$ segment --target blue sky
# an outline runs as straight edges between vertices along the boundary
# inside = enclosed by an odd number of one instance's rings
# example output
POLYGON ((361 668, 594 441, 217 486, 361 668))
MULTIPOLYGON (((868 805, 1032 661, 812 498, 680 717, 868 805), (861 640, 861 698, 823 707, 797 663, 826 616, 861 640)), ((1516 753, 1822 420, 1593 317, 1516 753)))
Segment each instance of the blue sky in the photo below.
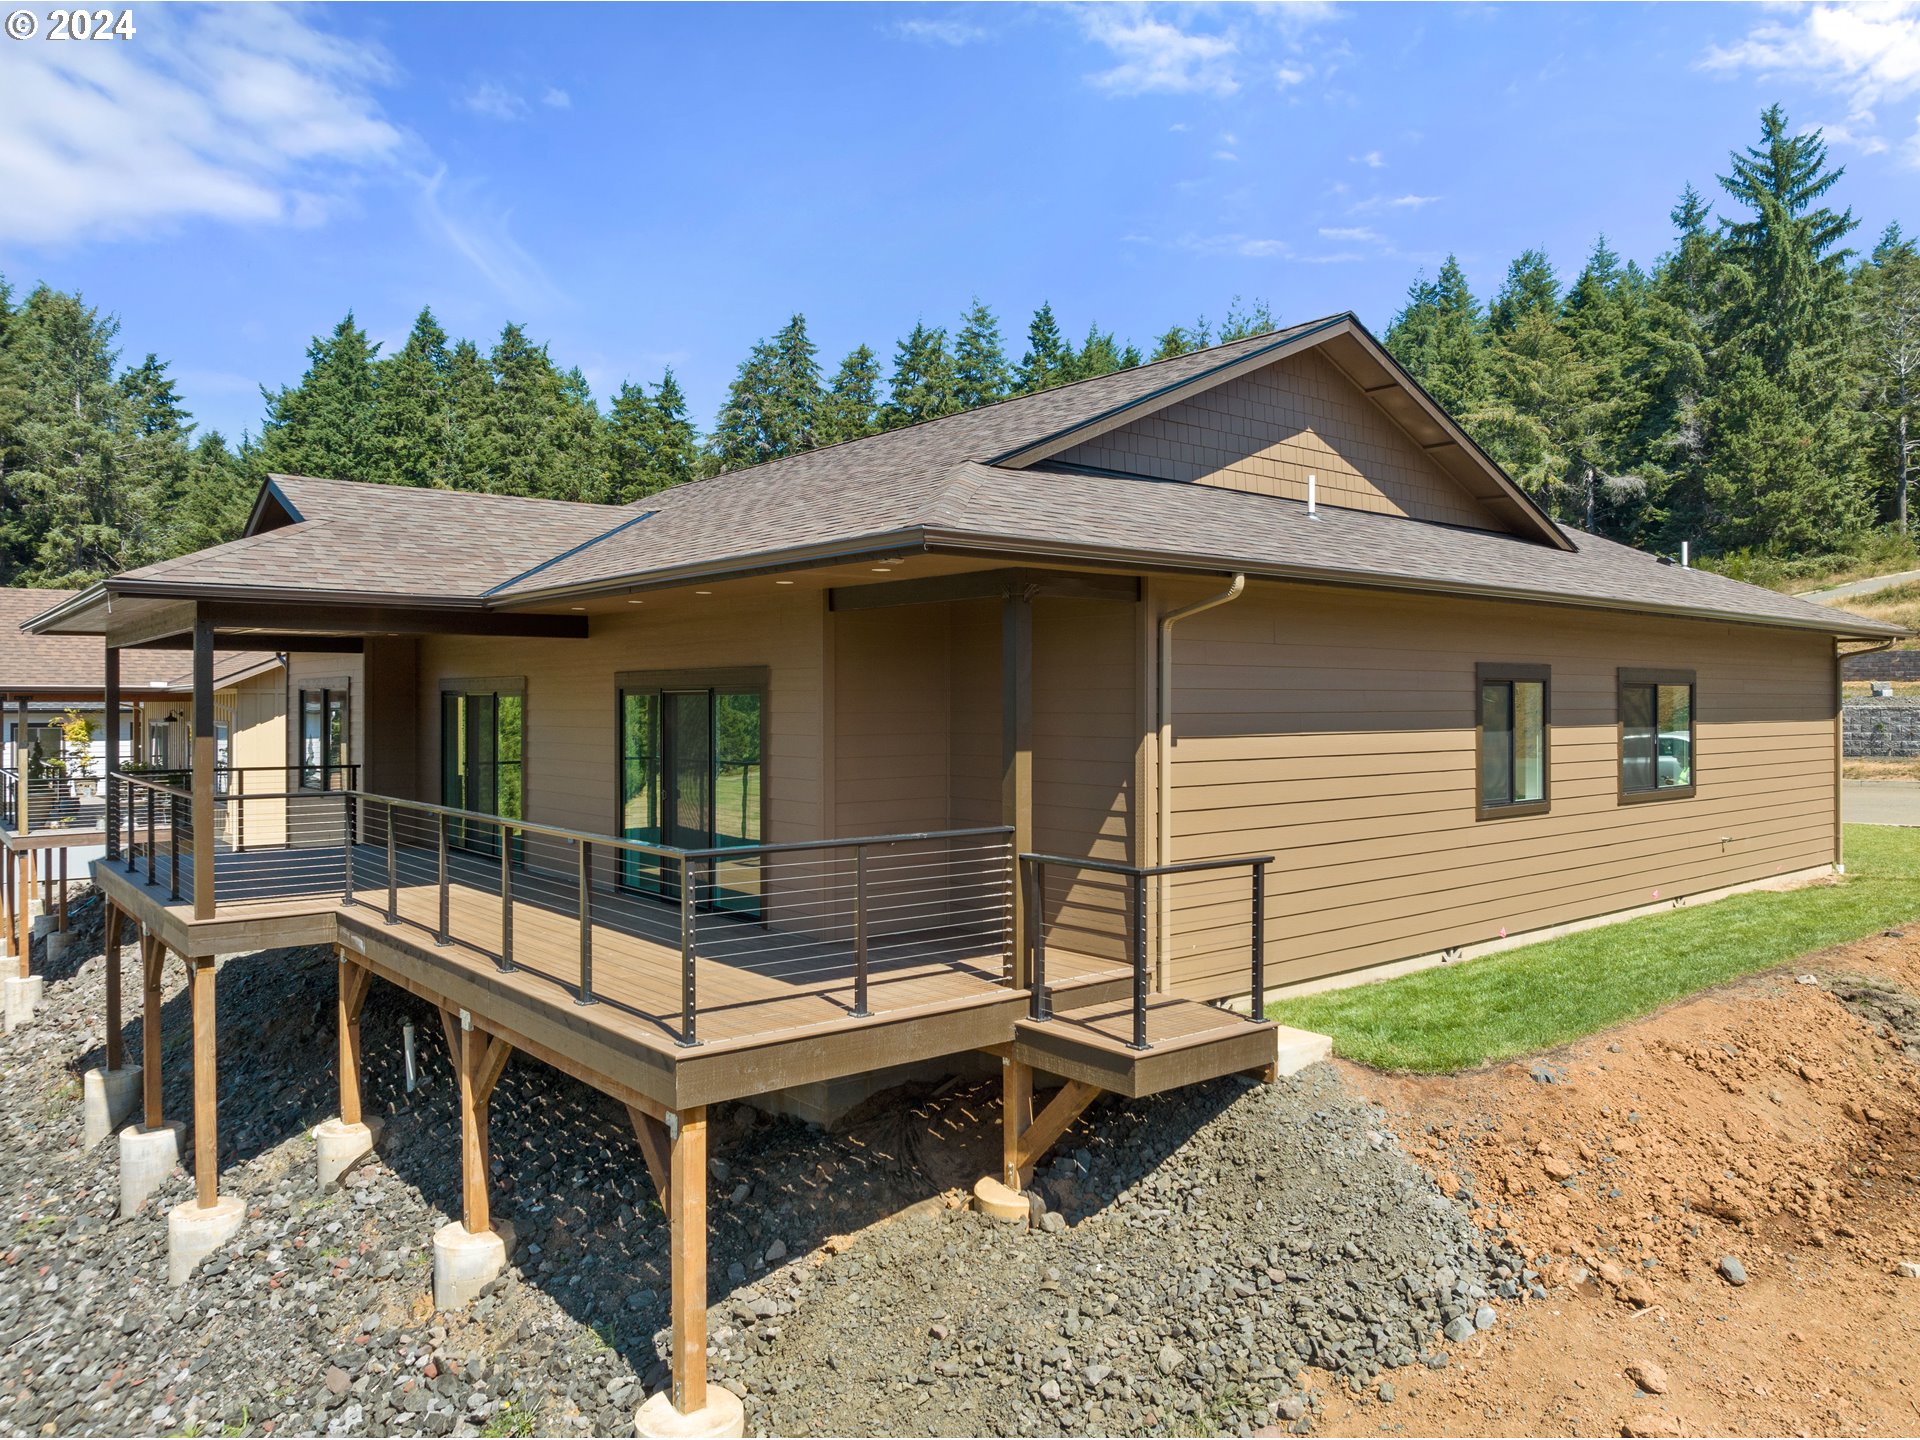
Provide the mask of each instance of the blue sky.
POLYGON ((1046 298, 1075 336, 1093 320, 1145 345, 1171 322, 1222 315, 1232 295, 1266 298, 1283 321, 1349 308, 1382 331, 1416 273, 1455 251, 1485 293, 1520 249, 1539 245, 1570 272, 1603 230, 1622 254, 1650 262, 1669 242, 1668 209, 1687 180, 1707 191, 1766 103, 1781 100, 1798 126, 1824 126, 1867 243, 1889 219, 1920 225, 1920 7, 1613 5, 917 6, 417 5, 195 7, 140 5, 131 41, 0 41, 0 275, 75 289, 122 316, 125 353, 170 358, 190 409, 230 435, 259 424, 258 386, 297 379, 308 339, 352 308, 376 338, 395 345, 425 302, 452 332, 488 341, 511 318, 587 374, 597 395, 675 367, 704 426, 749 344, 804 310, 828 366, 862 340, 883 353, 919 318, 949 325, 976 293, 1000 313, 1015 355, 1030 310, 1046 298))

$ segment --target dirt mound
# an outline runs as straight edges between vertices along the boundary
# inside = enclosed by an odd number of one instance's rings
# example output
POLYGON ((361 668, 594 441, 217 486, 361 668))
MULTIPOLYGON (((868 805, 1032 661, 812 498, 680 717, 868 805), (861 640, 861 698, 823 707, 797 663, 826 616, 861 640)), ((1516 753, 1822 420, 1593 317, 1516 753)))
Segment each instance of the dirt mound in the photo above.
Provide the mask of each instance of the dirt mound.
POLYGON ((1336 1425, 1364 1432, 1386 1425, 1434 1433, 1511 1429, 1544 1433, 1658 1433, 1668 1424, 1748 1434, 1861 1429, 1911 1434, 1920 1411, 1903 1378, 1920 1358, 1920 1342, 1907 1322, 1920 1281, 1899 1278, 1900 1263, 1920 1260, 1920 1005, 1920 941, 1893 931, 1803 962, 1800 970, 1730 986, 1529 1064, 1451 1078, 1403 1078, 1348 1071, 1393 1114, 1407 1147, 1444 1190, 1470 1203, 1483 1226, 1525 1252, 1547 1281, 1554 1302, 1484 1347, 1479 1361, 1424 1380, 1387 1415, 1379 1405, 1330 1415, 1336 1425), (1642 1363, 1660 1378, 1657 1392, 1628 1377, 1642 1363))

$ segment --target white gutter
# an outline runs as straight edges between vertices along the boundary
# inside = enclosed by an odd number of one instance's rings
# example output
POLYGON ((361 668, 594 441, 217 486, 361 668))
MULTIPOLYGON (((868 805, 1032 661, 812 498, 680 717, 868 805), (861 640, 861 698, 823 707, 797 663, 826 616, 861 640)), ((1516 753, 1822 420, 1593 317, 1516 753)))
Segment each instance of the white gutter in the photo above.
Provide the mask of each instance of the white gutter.
MULTIPOLYGON (((1234 573, 1227 589, 1191 604, 1167 612, 1159 617, 1156 788, 1157 802, 1156 865, 1173 864, 1171 771, 1173 743, 1172 729, 1174 682, 1172 632, 1176 622, 1234 601, 1244 592, 1247 576, 1243 571, 1234 573)), ((1157 939, 1155 963, 1161 989, 1165 989, 1169 981, 1168 953, 1172 939, 1169 910, 1170 877, 1162 876, 1156 880, 1157 939)))

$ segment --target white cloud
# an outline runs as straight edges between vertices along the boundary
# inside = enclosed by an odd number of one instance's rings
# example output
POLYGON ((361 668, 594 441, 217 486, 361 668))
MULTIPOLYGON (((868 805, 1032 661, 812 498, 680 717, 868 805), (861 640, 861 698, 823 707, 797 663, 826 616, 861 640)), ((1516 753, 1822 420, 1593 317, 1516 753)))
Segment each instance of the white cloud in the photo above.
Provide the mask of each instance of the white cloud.
POLYGON ((1319 227, 1318 234, 1323 238, 1356 242, 1380 243, 1383 238, 1379 233, 1368 227, 1319 227))
POLYGON ((483 80, 460 96, 458 102, 461 108, 478 115, 504 121, 517 121, 530 113, 530 107, 521 95, 496 82, 483 80))
POLYGON ((422 227, 462 256, 500 293, 514 303, 527 306, 551 304, 562 297, 537 260, 511 237, 511 211, 488 210, 472 186, 450 182, 444 166, 419 180, 417 213, 422 227))
MULTIPOLYGON (((1877 3, 1813 4, 1789 18, 1767 18, 1730 45, 1711 47, 1698 63, 1703 70, 1726 72, 1751 72, 1765 79, 1793 78, 1840 96, 1849 108, 1843 123, 1824 127, 1828 139, 1874 154, 1889 147, 1879 132, 1875 108, 1885 103, 1903 101, 1920 91, 1920 4, 1912 0, 1881 0, 1877 3)), ((1920 164, 1920 127, 1906 142, 1910 157, 1920 164)))
POLYGON ((376 47, 329 34, 309 23, 304 13, 263 6, 144 11, 136 44, 7 44, 0 112, 0 239, 47 245, 135 232, 196 218, 267 224, 315 224, 359 174, 389 167, 406 144, 400 131, 385 119, 371 91, 393 77, 390 64, 376 47))
POLYGON ((1291 61, 1280 64, 1275 71, 1275 82, 1283 90, 1303 84, 1312 77, 1313 67, 1303 62, 1291 61))
POLYGON ((562 109, 570 109, 572 104, 570 94, 566 91, 557 87, 548 86, 542 96, 541 103, 549 108, 562 109))
POLYGON ((988 39, 988 33, 984 28, 952 18, 939 19, 916 19, 901 21, 894 28, 896 34, 902 38, 928 44, 937 44, 957 48, 988 39))
POLYGON ((1139 6, 1097 5, 1079 11, 1086 34, 1112 52, 1121 63, 1088 77, 1095 86, 1123 96, 1153 93, 1207 93, 1230 96, 1241 88, 1232 64, 1240 46, 1232 35, 1189 32, 1139 6))
POLYGON ((1213 158, 1220 161, 1227 162, 1237 162, 1239 157, 1235 152, 1223 149, 1213 152, 1213 158))
POLYGON ((1439 201, 1442 197, 1435 195, 1425 195, 1414 193, 1408 193, 1397 196, 1376 194, 1357 201, 1349 207, 1349 212, 1355 214, 1373 213, 1383 209, 1417 210, 1439 201))
POLYGON ((1359 156, 1349 157, 1353 162, 1374 169, 1383 168, 1386 163, 1382 152, 1376 149, 1359 156))

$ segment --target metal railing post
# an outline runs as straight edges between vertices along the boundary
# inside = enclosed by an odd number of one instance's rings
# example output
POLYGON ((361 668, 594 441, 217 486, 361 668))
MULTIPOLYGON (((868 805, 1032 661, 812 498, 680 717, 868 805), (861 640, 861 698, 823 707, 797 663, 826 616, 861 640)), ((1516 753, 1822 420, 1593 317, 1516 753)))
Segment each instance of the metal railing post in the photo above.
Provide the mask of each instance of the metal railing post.
POLYGON ((685 1047, 698 1045, 696 1022, 697 998, 696 988, 697 908, 694 897, 695 875, 692 857, 683 855, 680 860, 680 881, 682 988, 681 1033, 676 1043, 685 1047))
POLYGON ((147 847, 147 867, 146 884, 152 887, 155 883, 155 873, 156 829, 155 824, 155 792, 149 788, 146 792, 147 847))
POLYGON ((1047 991, 1045 977, 1046 956, 1043 929, 1045 884, 1045 863, 1036 859, 1029 862, 1026 873, 1027 889, 1024 899, 1027 916, 1027 929, 1031 970, 1029 976, 1031 991, 1030 1018, 1035 1021, 1045 1021, 1051 1018, 1050 997, 1047 991))
POLYGON ((355 808, 353 796, 350 792, 344 795, 345 823, 343 903, 350 905, 355 903, 354 892, 355 808))
POLYGON ((850 1015, 855 1018, 868 1018, 871 1013, 868 1006, 868 907, 866 849, 865 845, 856 847, 856 886, 854 1002, 850 1015))
POLYGON ((178 902, 182 898, 179 885, 179 869, 180 797, 176 794, 169 794, 169 899, 178 902))
POLYGON ((587 1006, 596 1003, 593 991, 592 954, 591 843, 583 839, 578 842, 579 857, 578 890, 580 977, 580 991, 576 1003, 587 1006))
POLYGON ((1265 862, 1257 860, 1252 867, 1251 880, 1251 947, 1251 1015, 1256 1021, 1264 1017, 1264 928, 1265 862))
POLYGON ((438 886, 438 924, 435 936, 436 944, 445 946, 450 941, 449 929, 450 915, 448 817, 443 811, 437 814, 438 886))
POLYGON ((131 780, 123 780, 125 791, 124 813, 126 836, 124 850, 124 858, 127 872, 132 875, 137 869, 137 817, 135 811, 135 791, 131 780))
MULTIPOLYGON (((245 851, 245 825, 244 786, 245 768, 231 771, 230 777, 236 784, 235 793, 235 849, 245 851)), ((351 900, 351 884, 349 880, 347 899, 351 900)))
POLYGON ((1147 876, 1136 871, 1130 877, 1130 948, 1133 965, 1133 1037, 1127 1048, 1140 1051, 1148 1049, 1146 1012, 1148 988, 1146 941, 1147 933, 1147 876))
POLYGON ((387 902, 385 918, 388 924, 397 924, 397 849, 395 815, 393 803, 389 801, 386 806, 386 854, 387 876, 387 902))
POLYGON ((513 944, 513 897, 511 867, 511 848, 507 825, 502 824, 500 832, 500 887, 502 908, 501 915, 501 953, 498 967, 504 971, 512 971, 515 967, 512 956, 513 944))

